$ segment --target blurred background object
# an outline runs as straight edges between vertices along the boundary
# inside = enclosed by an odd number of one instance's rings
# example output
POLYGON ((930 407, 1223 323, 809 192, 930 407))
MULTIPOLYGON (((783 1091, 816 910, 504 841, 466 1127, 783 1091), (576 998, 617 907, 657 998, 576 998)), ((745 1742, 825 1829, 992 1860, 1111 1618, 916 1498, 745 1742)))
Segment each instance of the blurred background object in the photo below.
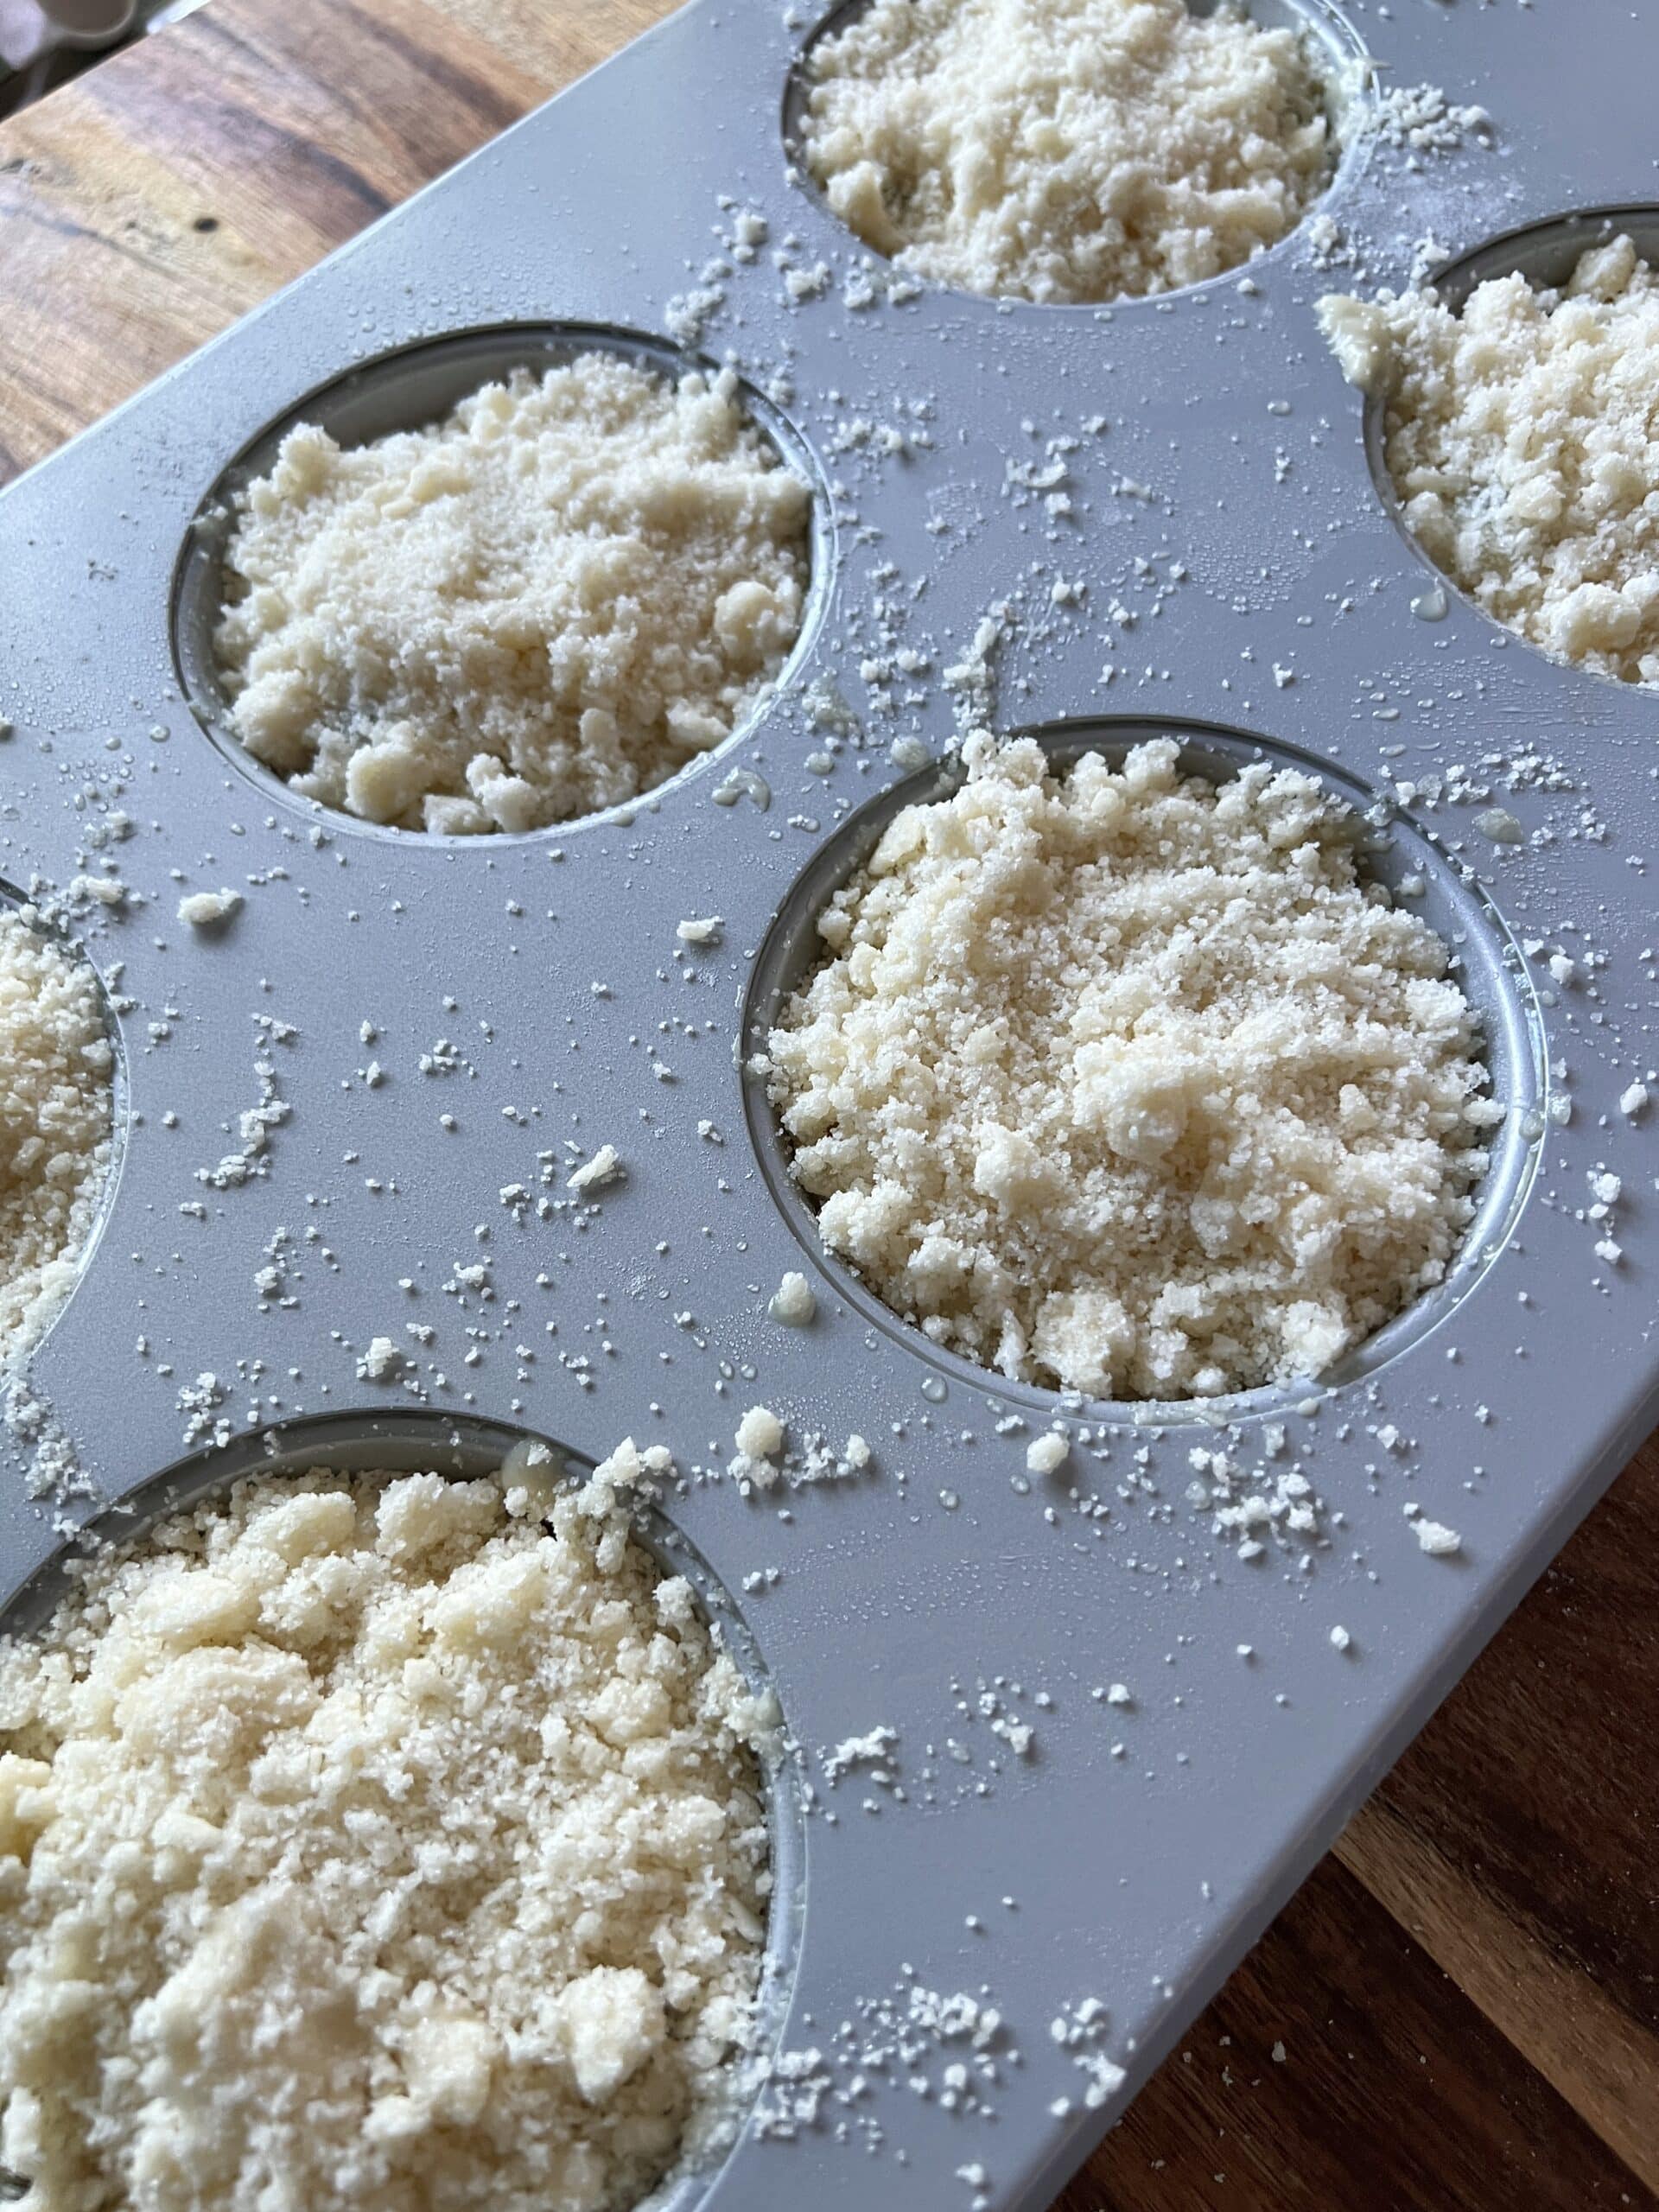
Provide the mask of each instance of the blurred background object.
POLYGON ((0 0, 0 117, 15 111, 79 72, 105 54, 154 29, 192 13, 204 0, 0 0))

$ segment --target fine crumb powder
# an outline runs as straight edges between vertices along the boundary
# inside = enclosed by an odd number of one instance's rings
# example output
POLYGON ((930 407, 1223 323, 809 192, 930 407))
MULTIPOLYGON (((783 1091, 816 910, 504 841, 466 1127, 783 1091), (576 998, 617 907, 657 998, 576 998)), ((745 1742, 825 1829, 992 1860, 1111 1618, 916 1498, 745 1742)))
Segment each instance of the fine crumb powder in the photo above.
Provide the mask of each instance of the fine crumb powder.
POLYGON ((876 0, 843 30, 814 47, 802 151, 833 208, 868 245, 922 276, 971 291, 1052 303, 1165 292, 1224 272, 1286 235, 1328 181, 1332 158, 1329 92, 1302 37, 1288 29, 1263 29, 1231 4, 1199 16, 1182 0, 876 0))
POLYGON ((1659 684, 1659 279, 1624 237, 1584 254, 1561 291, 1535 289, 1518 273, 1479 283, 1458 315, 1431 290, 1370 301, 1335 295, 1319 302, 1320 321, 1348 379, 1386 403, 1385 460, 1408 525, 1438 566, 1495 619, 1546 650, 1625 682, 1659 684))
POLYGON ((1254 763, 1222 785, 1181 775, 1173 740, 1138 746, 1117 770, 1093 753, 1057 775, 1033 740, 1000 746, 981 731, 964 747, 968 779, 949 799, 906 807, 818 919, 829 957, 787 1004, 759 1060, 826 1243, 932 1339, 1014 1376, 1113 1396, 1209 1395, 1319 1372, 1442 1275, 1471 1216, 1485 1131, 1503 1112, 1486 1097, 1475 1022, 1436 935, 1357 874, 1354 817, 1305 774, 1254 763))
POLYGON ((0 2163, 26 2182, 29 2212, 217 2212, 257 2206, 359 2212, 463 2212, 476 2206, 605 2212, 634 2203, 677 2160, 727 2133, 734 2060, 747 2039, 765 1929, 769 1859, 758 1751, 770 1756, 775 1716, 716 1648, 685 1581, 664 1576, 632 1536, 614 1487, 639 1468, 626 1445, 580 1491, 553 1484, 551 1455, 521 1447, 494 1479, 330 1474, 249 1479, 129 1550, 92 1559, 40 1639, 0 1645, 0 2163))
POLYGON ((95 980, 86 964, 34 928, 16 909, 0 907, 0 1357, 27 1349, 72 1287, 79 1255, 92 1229, 111 1153, 113 1053, 95 980))
POLYGON ((535 379, 523 370, 467 397, 438 424, 342 450, 320 428, 302 424, 283 441, 274 468, 242 495, 226 563, 234 588, 214 639, 235 733, 249 751, 306 796, 378 823, 447 833, 530 830, 635 798, 729 734, 776 675, 798 630, 807 575, 808 489, 743 414, 733 374, 670 380, 604 352, 588 352, 535 379))

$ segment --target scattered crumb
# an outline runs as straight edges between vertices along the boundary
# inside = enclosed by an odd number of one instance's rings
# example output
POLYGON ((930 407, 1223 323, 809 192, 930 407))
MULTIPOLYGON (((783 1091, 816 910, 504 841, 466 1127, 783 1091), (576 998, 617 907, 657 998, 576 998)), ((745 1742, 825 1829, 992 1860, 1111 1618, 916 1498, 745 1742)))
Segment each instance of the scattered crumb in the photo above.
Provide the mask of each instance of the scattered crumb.
POLYGON ((1424 1553, 1434 1557, 1449 1557, 1461 1551, 1462 1541, 1459 1533, 1443 1523, 1427 1518, 1414 1518, 1411 1524, 1420 1548, 1424 1553))
POLYGON ((738 1451, 748 1459, 763 1459, 774 1458, 782 1451, 785 1440, 785 1427, 774 1413, 763 1405, 751 1408, 742 1417, 736 1430, 735 1441, 738 1451))
POLYGON ((180 900, 177 911, 180 920, 200 931, 210 931, 223 926, 245 904, 243 893, 233 889, 223 888, 217 892, 205 891, 188 895, 180 900))
POLYGON ((615 1146, 607 1143, 567 1179, 566 1190, 580 1194, 610 1185, 622 1179, 626 1172, 615 1146))
POLYGON ((402 1355, 393 1339, 384 1336, 375 1336, 357 1366, 359 1377, 372 1381, 385 1380, 395 1373, 401 1363, 402 1355))
POLYGON ((783 1325, 799 1328, 808 1326, 815 1318, 817 1310, 816 1296, 804 1274, 791 1270, 782 1276, 778 1288, 770 1301, 768 1310, 772 1319, 783 1325))
POLYGON ((880 1724, 864 1734, 847 1738, 823 1757, 821 1763, 826 1783, 833 1785, 841 1775, 859 1765, 886 1766, 899 1738, 895 1729, 880 1724))
POLYGON ((1061 1431, 1050 1431, 1034 1439, 1027 1449, 1026 1466, 1030 1472, 1046 1476, 1054 1472, 1066 1461, 1070 1449, 1069 1439, 1061 1431))

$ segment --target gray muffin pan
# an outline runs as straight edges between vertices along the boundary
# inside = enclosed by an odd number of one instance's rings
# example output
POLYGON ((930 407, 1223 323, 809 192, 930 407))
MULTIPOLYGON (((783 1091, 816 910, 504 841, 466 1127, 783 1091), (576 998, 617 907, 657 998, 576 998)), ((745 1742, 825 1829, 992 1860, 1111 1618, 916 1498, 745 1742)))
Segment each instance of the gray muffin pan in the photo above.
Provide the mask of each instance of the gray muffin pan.
POLYGON ((1491 111, 1494 141, 1415 153, 1378 133, 1367 92, 1321 222, 1232 275, 1163 300, 1048 310, 925 290, 901 301, 785 160, 785 86, 810 29, 764 0, 702 0, 435 185, 0 497, 1 873, 21 892, 118 869, 125 906, 80 903, 73 926, 111 988, 123 1052, 118 1172, 80 1285, 32 1363, 0 1503, 1 1590, 28 1584, 76 1519, 274 1460, 471 1465, 521 1429, 596 1459, 626 1434, 672 1446, 682 1475, 660 1502, 752 1669, 772 1681, 799 1751, 777 1789, 780 1881, 766 2045, 792 2055, 760 2107, 819 2106, 782 2137, 752 2114, 725 2165, 675 2183, 679 2203, 1040 2207, 1159 2063, 1654 1421, 1653 1128, 1618 1102, 1656 1063, 1651 887, 1659 698, 1548 661, 1435 582, 1373 477, 1376 430, 1317 338, 1313 301, 1465 255, 1554 275, 1560 237, 1522 228, 1649 190, 1653 36, 1622 0, 1314 10, 1320 35, 1360 45, 1384 86, 1432 82, 1491 111), (940 1354, 822 1254, 742 1058, 810 951, 810 914, 897 804, 938 786, 968 698, 1002 728, 1040 728, 1062 753, 1174 727, 1207 774, 1262 748, 1318 767, 1371 816, 1378 872, 1414 874, 1485 1018, 1496 1089, 1513 1109, 1454 1278, 1322 1384, 1198 1407, 1081 1406, 940 1354), (573 341, 664 346, 699 292, 702 353, 735 357, 761 418, 816 486, 814 582, 804 637, 773 701, 725 747, 636 806, 529 837, 426 841, 320 814, 257 771, 224 735, 207 639, 221 534, 213 502, 298 406, 359 437, 431 412, 487 371, 573 341), (723 1470, 751 1404, 774 1408, 798 1447, 868 1438, 870 1471, 747 1497, 723 1470), (1320 1503, 1300 1533, 1281 1504, 1254 1560, 1216 1519, 1192 1452, 1224 1450, 1261 1496, 1299 1471, 1320 1503), (917 1986, 997 2009, 979 2050, 952 2018, 893 2030, 917 1986), (247 904, 212 938, 175 920, 182 893, 229 885, 247 904), (828 1779, 823 1752, 879 1726, 897 1732, 884 1763, 828 1779), (246 1173, 213 1176, 265 1093, 282 1102, 246 1173), (810 1328, 779 1327, 766 1303, 791 1268, 817 1291, 810 1328), (1027 1477, 1027 1442, 1057 1418, 1074 1440, 1058 1476, 1027 1477), (567 1175, 610 1142, 626 1178, 578 1203, 567 1175), (67 1502, 29 1495, 41 1439, 73 1471, 67 1502), (737 207, 770 226, 751 263, 721 253, 737 207), (1455 1557, 1421 1552, 1408 1507, 1459 1532, 1455 1557), (1077 2059, 1097 2052, 1126 2077, 1094 2108, 1077 2059), (1106 2013, 1074 2044, 1050 2024, 1088 1999, 1106 2013), (373 1335, 406 1355, 383 1382, 359 1372, 373 1335), (718 946, 678 945, 679 920, 722 916, 718 946), (1592 1174, 1622 1179, 1611 1217, 1591 1218, 1592 1174))

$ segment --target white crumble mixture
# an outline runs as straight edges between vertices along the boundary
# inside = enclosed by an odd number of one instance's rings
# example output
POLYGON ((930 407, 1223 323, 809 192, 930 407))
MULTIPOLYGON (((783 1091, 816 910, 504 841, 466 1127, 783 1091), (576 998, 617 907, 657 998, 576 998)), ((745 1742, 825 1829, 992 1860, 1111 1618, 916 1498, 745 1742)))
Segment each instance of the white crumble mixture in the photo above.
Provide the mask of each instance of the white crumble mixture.
POLYGON ((87 964, 37 930, 16 909, 0 906, 0 1355, 16 1356, 33 1341, 73 1287, 80 1254, 91 1232, 111 1151, 113 1052, 95 978, 87 964))
POLYGON ((1334 295, 1319 302, 1320 323, 1349 380, 1386 404, 1384 452, 1406 522, 1433 560, 1492 617, 1543 649, 1627 683, 1659 683, 1659 278, 1622 237, 1584 254, 1562 290, 1537 290, 1517 273, 1478 284, 1459 315, 1429 290, 1363 300, 1334 295))
POLYGON ((665 378, 597 350, 536 378, 522 370, 466 397, 441 423, 344 450, 311 424, 290 432, 270 473, 243 494, 226 562, 234 586, 214 639, 235 732, 249 751, 302 794, 375 823, 448 834, 534 830, 633 798, 721 741, 760 697, 798 634, 808 571, 809 490, 742 413, 734 376, 665 378))
POLYGON ((1333 159, 1330 87, 1315 65, 1311 43, 1288 29, 1262 29, 1232 4, 1200 16, 1180 0, 880 0, 812 50, 803 157, 835 211, 868 245, 921 276, 976 292, 1046 302, 1090 302, 1167 291, 1224 272, 1286 235, 1328 182, 1333 159))
POLYGON ((614 1488, 639 1471, 626 1446, 580 1491, 557 1485, 550 1454, 522 1446, 495 1478, 461 1483, 432 1474, 261 1477, 165 1523, 146 1542, 91 1559, 41 1638, 0 1645, 0 2146, 32 2212, 98 2212, 117 2202, 168 2212, 276 2206, 404 2212, 481 2205, 603 2212, 635 2202, 681 2156, 721 2137, 735 2057, 746 2046, 767 1912, 768 1850, 759 1754, 772 1757, 775 1716, 717 1649, 684 1580, 666 1578, 632 1535, 614 1488))
POLYGON ((950 798, 906 807, 818 918, 826 959, 788 1002, 753 1070, 766 1078, 825 1242, 930 1338, 1011 1376, 1109 1395, 1203 1395, 1319 1372, 1443 1274, 1471 1216, 1486 1132, 1503 1114, 1486 1096, 1476 1022, 1435 934, 1357 873, 1354 817, 1305 774, 1254 763, 1222 786, 1180 775, 1173 740, 1140 745, 1116 771, 1094 753, 1055 775, 1034 740, 1002 746, 981 731, 963 748, 968 779, 950 798))

